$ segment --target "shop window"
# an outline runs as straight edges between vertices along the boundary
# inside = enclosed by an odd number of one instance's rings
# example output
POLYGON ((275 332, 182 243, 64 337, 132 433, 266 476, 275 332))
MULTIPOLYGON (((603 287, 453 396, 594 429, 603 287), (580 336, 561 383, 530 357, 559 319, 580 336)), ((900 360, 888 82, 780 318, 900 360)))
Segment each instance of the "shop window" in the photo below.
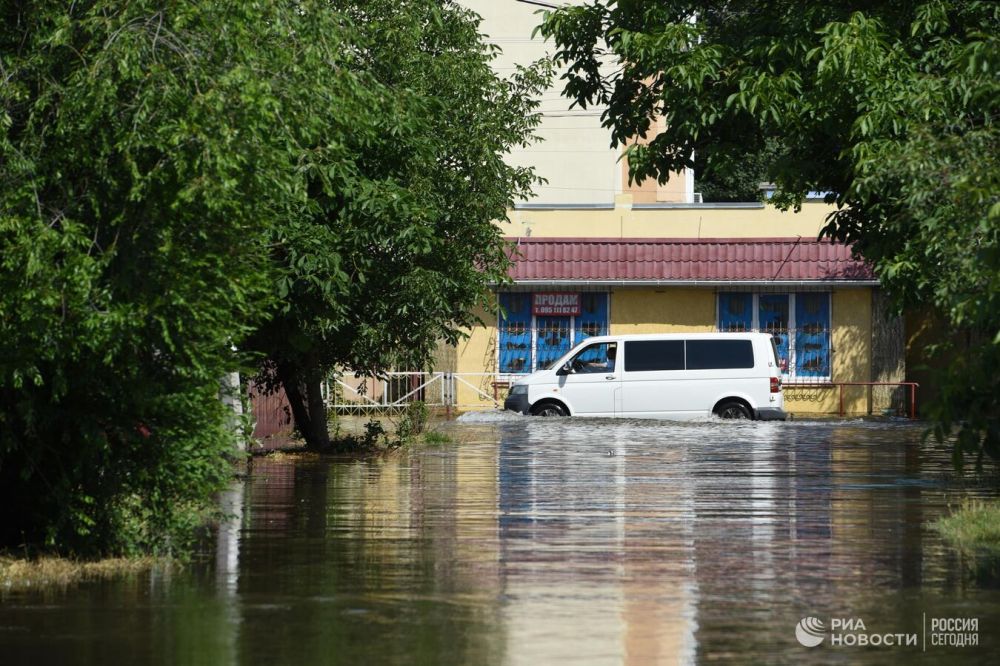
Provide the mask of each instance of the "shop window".
POLYGON ((795 345, 797 361, 796 365, 797 375, 801 377, 829 377, 831 373, 830 366, 830 301, 827 294, 811 293, 796 295, 796 316, 795 345))
POLYGON ((608 334, 608 303, 609 295, 605 293, 594 292, 581 294, 581 313, 575 318, 574 335, 574 345, 589 337, 608 334))
POLYGON ((532 322, 530 294, 522 293, 502 293, 499 299, 502 311, 499 323, 500 340, 499 359, 500 373, 523 373, 532 371, 532 322))
POLYGON ((790 366, 791 352, 789 334, 789 294, 766 294, 757 297, 758 303, 757 311, 758 320, 755 330, 771 334, 777 348, 779 360, 783 374, 788 375, 790 366))
POLYGON ((775 341, 782 373, 789 380, 799 379, 806 381, 831 377, 830 296, 829 292, 803 292, 787 294, 719 293, 718 298, 718 326, 720 331, 757 331, 770 333, 775 341))
POLYGON ((749 293, 727 293, 719 295, 719 330, 726 332, 746 332, 752 330, 753 322, 753 295, 749 293))
POLYGON ((534 306, 536 294, 531 292, 499 293, 498 298, 501 309, 499 317, 499 372, 503 374, 522 374, 548 367, 585 338, 608 334, 609 294, 596 292, 585 293, 561 292, 557 294, 539 291, 537 295, 552 295, 570 298, 548 299, 549 309, 534 306), (552 308, 562 309, 552 313, 552 308))
POLYGON ((552 363, 564 355, 572 347, 571 340, 572 323, 570 317, 536 317, 536 332, 537 369, 548 369, 552 363))

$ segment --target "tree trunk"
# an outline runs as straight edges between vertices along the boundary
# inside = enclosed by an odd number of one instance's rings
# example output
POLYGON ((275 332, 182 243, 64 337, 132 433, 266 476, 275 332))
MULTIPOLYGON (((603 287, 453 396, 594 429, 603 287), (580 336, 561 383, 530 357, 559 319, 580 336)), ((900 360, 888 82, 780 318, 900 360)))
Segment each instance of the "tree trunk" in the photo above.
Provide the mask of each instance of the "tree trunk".
POLYGON ((307 449, 317 451, 329 449, 330 445, 325 404, 321 393, 322 377, 320 372, 312 370, 303 371, 288 364, 278 364, 278 375, 285 390, 297 429, 305 440, 307 449))
POLYGON ((329 449, 330 445, 327 412, 322 393, 322 375, 319 371, 311 370, 307 373, 306 386, 306 397, 313 427, 311 436, 306 440, 310 448, 329 449))

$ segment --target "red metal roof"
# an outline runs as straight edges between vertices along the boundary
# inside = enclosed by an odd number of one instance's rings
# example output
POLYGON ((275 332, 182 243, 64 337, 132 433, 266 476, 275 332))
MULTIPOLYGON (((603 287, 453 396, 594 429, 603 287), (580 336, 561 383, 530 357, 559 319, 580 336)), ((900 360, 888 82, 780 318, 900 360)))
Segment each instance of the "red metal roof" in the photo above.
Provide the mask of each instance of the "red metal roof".
POLYGON ((755 281, 871 282, 876 278, 866 262, 852 258, 850 248, 840 243, 801 238, 675 239, 645 238, 521 238, 510 240, 516 244, 510 276, 517 282, 546 280, 565 281, 589 280, 600 281, 755 281))

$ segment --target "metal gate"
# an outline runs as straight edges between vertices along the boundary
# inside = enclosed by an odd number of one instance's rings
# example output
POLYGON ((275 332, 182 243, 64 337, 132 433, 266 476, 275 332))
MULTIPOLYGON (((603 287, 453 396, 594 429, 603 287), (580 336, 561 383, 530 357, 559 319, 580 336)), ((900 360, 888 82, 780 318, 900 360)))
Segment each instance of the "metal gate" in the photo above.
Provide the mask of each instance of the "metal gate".
POLYGON ((495 389, 499 385, 494 374, 485 373, 413 372, 388 372, 384 376, 374 377, 349 378, 344 375, 334 375, 327 382, 326 397, 328 408, 337 413, 348 414, 389 413, 403 409, 412 402, 421 401, 431 408, 452 409, 481 408, 486 404, 498 408, 502 407, 502 402, 495 389), (482 400, 474 403, 461 403, 459 399, 459 387, 466 388, 482 400), (492 392, 483 389, 484 381, 494 388, 492 392))

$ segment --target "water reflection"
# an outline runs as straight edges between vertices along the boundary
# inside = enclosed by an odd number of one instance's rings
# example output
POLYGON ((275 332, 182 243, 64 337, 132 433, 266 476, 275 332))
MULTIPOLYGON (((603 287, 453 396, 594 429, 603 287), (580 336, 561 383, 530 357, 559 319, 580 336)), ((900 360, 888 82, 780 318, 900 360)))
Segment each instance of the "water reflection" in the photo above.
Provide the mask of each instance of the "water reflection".
POLYGON ((634 437, 642 425, 626 423, 586 425, 570 421, 558 421, 526 429, 504 428, 499 444, 501 561, 504 574, 509 654, 513 663, 550 662, 560 658, 613 662, 648 663, 663 660, 685 662, 693 658, 695 628, 692 525, 695 510, 690 486, 678 482, 672 470, 684 469, 685 450, 679 447, 651 450, 634 437), (581 437, 581 428, 598 428, 598 437, 581 437), (656 465, 645 459, 655 454, 656 465))
POLYGON ((825 661, 883 663, 960 658, 987 664, 1000 622, 1000 593, 963 579, 951 553, 926 526, 959 497, 993 492, 949 477, 946 454, 920 444, 921 429, 904 424, 838 423, 741 424, 512 419, 452 426, 459 443, 370 461, 258 460, 250 477, 221 499, 235 520, 216 534, 214 566, 138 581, 86 586, 69 594, 7 596, 0 605, 0 651, 16 663, 47 660, 63 663, 456 663, 498 664, 581 663, 671 664, 710 661, 796 663, 819 656, 825 661), (924 613, 980 618, 982 648, 942 651, 804 648, 795 641, 793 628, 801 617, 862 617, 875 632, 918 631, 924 613))

